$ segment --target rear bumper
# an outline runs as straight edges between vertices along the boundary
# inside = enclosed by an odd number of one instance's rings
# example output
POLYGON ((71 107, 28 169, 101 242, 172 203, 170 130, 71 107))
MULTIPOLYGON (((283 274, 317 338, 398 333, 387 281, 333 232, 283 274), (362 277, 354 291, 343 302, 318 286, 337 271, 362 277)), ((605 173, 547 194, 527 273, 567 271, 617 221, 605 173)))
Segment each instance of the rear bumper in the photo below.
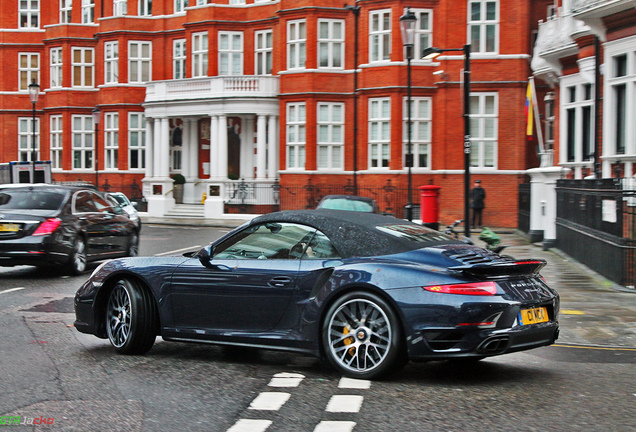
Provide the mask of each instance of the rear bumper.
POLYGON ((59 265, 68 262, 71 250, 59 244, 52 241, 49 236, 29 236, 18 239, 0 241, 0 266, 33 265, 59 265))

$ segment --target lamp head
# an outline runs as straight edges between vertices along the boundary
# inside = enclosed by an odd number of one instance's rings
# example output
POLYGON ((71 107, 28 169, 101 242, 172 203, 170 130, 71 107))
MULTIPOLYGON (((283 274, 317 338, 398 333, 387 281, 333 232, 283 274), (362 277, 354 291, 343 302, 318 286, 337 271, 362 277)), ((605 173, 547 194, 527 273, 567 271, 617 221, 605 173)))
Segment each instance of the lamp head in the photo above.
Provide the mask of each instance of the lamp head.
POLYGON ((422 53, 422 59, 426 59, 431 60, 440 55, 444 50, 434 47, 430 47, 425 49, 424 49, 422 53))
POLYGON ((35 79, 33 79, 32 83, 28 85, 28 90, 30 99, 33 104, 35 104, 36 103, 38 99, 40 86, 35 82, 35 79))
POLYGON ((101 117, 101 112, 97 107, 92 110, 92 114, 93 120, 95 125, 98 125, 100 123, 101 117))
POLYGON ((399 20, 403 43, 403 45, 408 46, 414 46, 415 28, 417 22, 417 18, 415 14, 407 7, 405 12, 403 16, 401 16, 399 20))

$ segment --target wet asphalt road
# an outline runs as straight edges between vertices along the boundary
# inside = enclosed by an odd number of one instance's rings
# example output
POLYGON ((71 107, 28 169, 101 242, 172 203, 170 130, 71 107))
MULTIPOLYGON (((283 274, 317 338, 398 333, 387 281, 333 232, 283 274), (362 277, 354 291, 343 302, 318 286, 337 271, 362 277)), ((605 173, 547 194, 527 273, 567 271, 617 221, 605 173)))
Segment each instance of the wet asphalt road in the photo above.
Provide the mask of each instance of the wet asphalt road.
MULTIPOLYGON (((0 352, 0 415, 20 415, 24 419, 54 419, 52 430, 77 431, 226 431, 236 424, 254 432, 268 424, 268 431, 352 430, 357 431, 489 431, 493 430, 608 431, 636 431, 636 294, 613 290, 611 284, 552 251, 543 251, 515 235, 505 235, 504 242, 512 245, 505 252, 518 258, 537 257, 550 261, 543 273, 549 284, 557 288, 562 298, 561 337, 555 346, 492 358, 471 366, 440 362, 412 364, 388 380, 370 383, 369 388, 350 388, 335 371, 312 358, 296 354, 160 342, 145 356, 117 356, 105 341, 78 333, 73 327, 72 295, 88 276, 67 277, 26 267, 0 269, 0 330, 2 337, 0 352), (289 396, 278 410, 253 409, 263 393, 282 393, 289 396), (279 373, 293 373, 298 383, 296 387, 275 387, 272 380, 279 373)), ((142 232, 141 255, 158 255, 195 249, 219 237, 228 230, 202 227, 168 227, 147 225, 142 232)), ((41 426, 20 426, 9 430, 40 430, 41 426)))

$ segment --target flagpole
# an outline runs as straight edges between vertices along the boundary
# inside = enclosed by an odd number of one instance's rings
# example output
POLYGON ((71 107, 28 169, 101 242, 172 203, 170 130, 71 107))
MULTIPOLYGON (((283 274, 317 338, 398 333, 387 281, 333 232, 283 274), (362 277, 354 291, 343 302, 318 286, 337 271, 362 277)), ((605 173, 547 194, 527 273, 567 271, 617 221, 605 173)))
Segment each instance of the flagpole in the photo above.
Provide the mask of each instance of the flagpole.
POLYGON ((531 88, 531 93, 535 122, 535 126, 537 133, 537 137, 539 146, 540 160, 540 166, 543 167, 547 165, 552 165, 551 161, 543 161, 544 157, 547 157, 544 143, 539 111, 536 94, 536 89, 534 79, 534 77, 530 76, 529 80, 531 88))

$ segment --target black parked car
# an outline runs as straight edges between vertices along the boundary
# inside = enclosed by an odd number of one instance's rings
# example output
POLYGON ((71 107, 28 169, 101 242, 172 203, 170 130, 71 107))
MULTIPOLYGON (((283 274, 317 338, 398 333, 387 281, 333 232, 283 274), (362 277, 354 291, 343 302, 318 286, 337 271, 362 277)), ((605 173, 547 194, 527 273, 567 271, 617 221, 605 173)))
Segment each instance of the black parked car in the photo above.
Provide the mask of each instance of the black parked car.
POLYGON ((102 259, 137 255, 139 240, 137 227, 120 207, 108 202, 94 190, 88 188, 51 185, 13 185, 9 187, 0 185, 0 266, 30 265, 41 266, 59 265, 65 267, 71 274, 80 274, 85 270, 87 261, 93 261, 102 259))
POLYGON ((514 260, 457 240, 436 231, 394 217, 346 211, 314 210, 275 213, 258 217, 191 256, 155 257, 112 260, 99 266, 75 296, 76 329, 109 340, 118 352, 127 354, 148 352, 159 334, 166 340, 216 343, 293 350, 327 358, 341 373, 358 378, 373 378, 397 370, 409 360, 476 359, 553 344, 558 335, 559 298, 538 273, 546 261, 537 260, 514 260))

